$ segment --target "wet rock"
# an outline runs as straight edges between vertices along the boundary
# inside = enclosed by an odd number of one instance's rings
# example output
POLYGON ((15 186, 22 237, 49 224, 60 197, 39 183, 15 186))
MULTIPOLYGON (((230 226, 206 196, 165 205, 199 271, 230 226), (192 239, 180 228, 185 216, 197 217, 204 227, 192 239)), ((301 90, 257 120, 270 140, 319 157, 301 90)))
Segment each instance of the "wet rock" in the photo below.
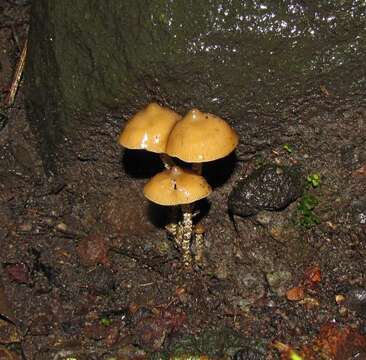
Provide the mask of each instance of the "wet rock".
POLYGON ((237 293, 239 295, 231 299, 231 303, 243 309, 250 305, 254 303, 265 295, 265 282, 262 273, 258 272, 248 271, 248 269, 242 269, 242 271, 239 270, 235 276, 237 293))
POLYGON ((287 290, 289 289, 291 285, 292 275, 289 271, 277 271, 273 272, 266 273, 266 277, 268 284, 273 292, 280 296, 280 297, 285 295, 287 290))
POLYGON ((346 295, 346 300, 345 304, 350 308, 355 311, 361 316, 365 318, 366 318, 366 288, 356 288, 358 289, 353 289, 349 291, 346 295))
MULTIPOLYGON (((231 119, 240 132, 241 138, 249 139, 249 145, 259 138, 264 142, 272 142, 263 132, 266 111, 279 113, 270 120, 269 130, 275 137, 282 127, 281 106, 287 98, 301 99, 302 95, 319 91, 319 84, 330 83, 333 92, 344 94, 363 90, 364 85, 357 70, 363 67, 364 55, 362 44, 354 45, 356 35, 348 29, 360 29, 357 35, 363 38, 365 34, 362 1, 345 3, 332 1, 321 2, 317 7, 303 5, 303 1, 265 3, 261 6, 255 2, 212 1, 201 2, 185 1, 153 2, 130 0, 105 3, 82 0, 72 2, 67 6, 56 0, 33 1, 31 27, 27 65, 26 89, 29 106, 29 120, 43 137, 41 151, 47 168, 61 158, 67 159, 68 153, 56 154, 62 150, 90 142, 90 148, 96 149, 104 139, 92 137, 85 128, 94 126, 94 117, 70 116, 76 112, 103 112, 107 109, 121 109, 125 118, 153 99, 172 106, 183 113, 194 106, 231 119), (353 56, 345 56, 344 51, 354 47, 353 56), (328 54, 324 57, 313 57, 325 49, 328 54), (343 48, 338 52, 333 48, 341 42, 343 48), (69 41, 54 41, 56 35, 69 41), (314 16, 315 10, 322 14, 321 18, 314 16), (77 26, 77 36, 68 36, 74 32, 77 26), (45 62, 44 53, 51 54, 45 62), (308 41, 310 31, 313 41, 308 41), (292 37, 296 32, 296 44, 292 37), (340 30, 335 35, 334 27, 340 30), (303 18, 310 19, 304 24, 303 18), (343 76, 333 76, 336 72, 343 76)), ((103 156, 104 149, 103 145, 97 150, 99 159, 103 156)), ((79 152, 77 148, 70 152, 71 159, 79 152)), ((110 143, 111 137, 103 136, 110 143)), ((106 122, 104 116, 100 125, 106 122)))
POLYGON ((253 220, 261 225, 266 229, 268 234, 274 239, 282 243, 290 244, 292 242, 298 237, 297 229, 293 225, 290 219, 291 207, 290 205, 286 211, 281 212, 265 211, 261 211, 255 215, 253 220))
POLYGON ((109 266, 110 264, 107 254, 108 254, 108 247, 107 240, 103 236, 96 234, 92 234, 80 240, 76 248, 76 250, 79 260, 82 265, 87 267, 94 266, 98 264, 109 266))
POLYGON ((233 359, 234 360, 262 360, 265 355, 263 352, 254 348, 248 347, 241 349, 234 354, 233 359))
POLYGON ((281 210, 285 208, 299 197, 300 197, 303 191, 304 183, 303 176, 298 168, 272 165, 268 165, 260 168, 252 173, 248 178, 244 179, 237 183, 230 194, 228 202, 228 206, 231 213, 240 216, 250 216, 256 214, 262 210, 281 210))
POLYGON ((99 266, 94 269, 88 273, 87 278, 88 284, 88 288, 91 292, 102 295, 105 295, 113 291, 115 287, 115 280, 114 276, 112 272, 109 268, 101 267, 103 266, 99 266))
POLYGON ((351 212, 352 212, 355 223, 359 224, 366 225, 366 196, 363 196, 359 198, 352 201, 351 206, 351 212))

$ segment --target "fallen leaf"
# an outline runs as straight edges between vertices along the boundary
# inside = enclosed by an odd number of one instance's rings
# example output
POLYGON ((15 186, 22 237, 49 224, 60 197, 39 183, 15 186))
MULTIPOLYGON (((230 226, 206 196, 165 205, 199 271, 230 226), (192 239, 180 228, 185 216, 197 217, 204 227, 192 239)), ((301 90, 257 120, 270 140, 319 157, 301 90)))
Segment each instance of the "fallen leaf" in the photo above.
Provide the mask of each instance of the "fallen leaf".
POLYGON ((332 323, 328 323, 323 325, 318 336, 312 344, 304 348, 304 354, 311 356, 323 354, 331 359, 338 360, 343 360, 356 358, 356 354, 358 359, 362 359, 366 358, 366 336, 360 334, 354 329, 348 326, 343 327, 332 323))
POLYGON ((5 266, 5 270, 10 280, 20 284, 28 284, 30 281, 29 269, 28 269, 27 265, 21 262, 20 263, 8 264, 5 266))
POLYGON ((316 284, 320 283, 321 279, 321 271, 319 266, 318 265, 314 265, 306 270, 305 273, 305 278, 304 282, 306 286, 311 287, 315 286, 316 284))
POLYGON ((318 359, 335 360, 366 359, 366 336, 360 334, 354 329, 348 326, 342 326, 332 323, 327 323, 322 326, 318 336, 309 344, 303 347, 298 351, 291 346, 278 341, 274 342, 273 345, 281 354, 281 360, 320 360, 318 359))
POLYGON ((293 301, 298 301, 303 299, 304 297, 304 291, 303 287, 299 286, 300 287, 294 287, 287 291, 286 296, 288 300, 293 301))

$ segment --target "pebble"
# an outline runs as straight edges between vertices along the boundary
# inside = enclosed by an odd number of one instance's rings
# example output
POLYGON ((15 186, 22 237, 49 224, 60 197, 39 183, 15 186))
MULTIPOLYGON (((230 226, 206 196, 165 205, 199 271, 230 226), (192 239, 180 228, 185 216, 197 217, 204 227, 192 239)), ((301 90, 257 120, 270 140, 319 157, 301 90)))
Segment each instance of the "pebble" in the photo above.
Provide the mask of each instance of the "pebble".
POLYGON ((270 286, 271 290, 279 296, 284 296, 289 287, 292 278, 292 274, 288 271, 277 271, 275 272, 271 272, 266 274, 266 278, 269 286, 270 286))
POLYGON ((303 194, 304 183, 304 179, 300 171, 297 167, 278 166, 273 164, 264 166, 256 170, 248 177, 238 182, 234 187, 229 196, 228 202, 228 206, 231 213, 242 217, 254 215, 263 210, 267 210, 271 211, 284 209, 290 204, 303 194))
POLYGON ((347 301, 346 299, 345 305, 355 311, 361 316, 365 318, 366 318, 366 288, 354 288, 356 289, 351 289, 346 295, 347 301))

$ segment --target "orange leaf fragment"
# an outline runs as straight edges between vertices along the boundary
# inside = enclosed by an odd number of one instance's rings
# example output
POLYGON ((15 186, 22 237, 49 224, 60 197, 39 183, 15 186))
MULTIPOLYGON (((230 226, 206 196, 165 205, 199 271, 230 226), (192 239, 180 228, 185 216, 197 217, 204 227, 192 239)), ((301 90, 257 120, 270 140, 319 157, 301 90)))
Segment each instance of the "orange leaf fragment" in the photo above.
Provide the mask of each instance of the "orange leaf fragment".
POLYGON ((300 287, 294 287, 287 291, 286 296, 288 300, 293 301, 298 301, 303 299, 304 297, 304 291, 303 287, 299 286, 300 287))
POLYGON ((306 270, 305 273, 305 283, 310 287, 311 287, 317 284, 321 281, 321 271, 319 266, 318 265, 314 265, 306 270))

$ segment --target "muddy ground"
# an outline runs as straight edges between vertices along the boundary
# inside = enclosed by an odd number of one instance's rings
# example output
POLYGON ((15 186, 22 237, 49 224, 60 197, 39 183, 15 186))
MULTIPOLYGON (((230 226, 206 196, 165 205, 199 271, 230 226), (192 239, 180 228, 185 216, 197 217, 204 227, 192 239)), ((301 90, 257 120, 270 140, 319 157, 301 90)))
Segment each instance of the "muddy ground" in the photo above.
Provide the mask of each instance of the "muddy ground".
MULTIPOLYGON (((254 153, 238 154, 204 167, 204 174, 214 188, 213 194, 198 206, 201 212, 199 218, 206 228, 206 248, 203 263, 188 272, 182 265, 180 255, 164 229, 170 210, 149 204, 142 194, 143 184, 162 167, 154 155, 124 151, 115 143, 122 123, 109 115, 101 134, 111 139, 110 163, 100 162, 96 154, 78 154, 67 178, 45 176, 37 150, 39 145, 27 122, 23 90, 21 85, 14 104, 0 107, 0 257, 2 286, 0 290, 0 359, 164 359, 169 357, 179 359, 277 359, 281 356, 275 341, 291 346, 306 359, 366 359, 366 98, 365 93, 351 94, 344 98, 333 97, 331 89, 323 88, 300 99, 291 99, 283 116, 293 124, 275 141, 264 142, 261 150, 254 153), (306 183, 304 194, 282 212, 263 212, 248 218, 235 217, 237 233, 227 211, 227 197, 239 179, 250 175, 255 169, 269 163, 300 167, 306 183)), ((3 104, 26 36, 29 5, 20 1, 0 3, 1 88, 3 104)), ((289 349, 282 346, 282 358, 289 358, 289 349)))

